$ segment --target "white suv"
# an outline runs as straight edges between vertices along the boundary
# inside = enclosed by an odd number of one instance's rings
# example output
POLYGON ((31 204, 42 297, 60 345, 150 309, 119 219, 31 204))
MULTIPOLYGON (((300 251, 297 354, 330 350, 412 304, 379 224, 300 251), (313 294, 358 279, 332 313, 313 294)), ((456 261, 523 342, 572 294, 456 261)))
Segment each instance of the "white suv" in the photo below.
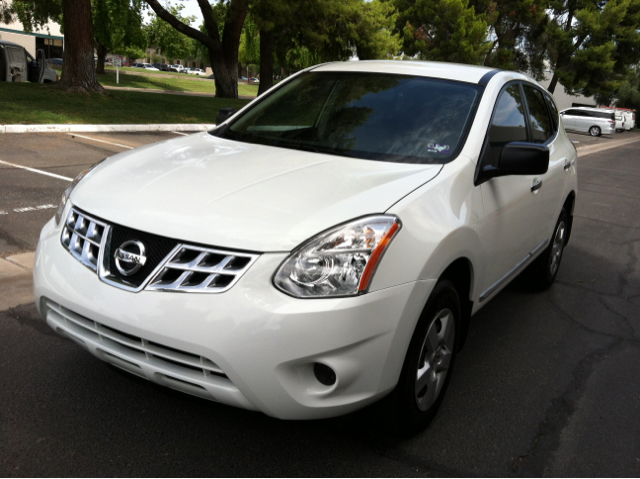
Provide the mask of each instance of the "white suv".
POLYGON ((216 130, 147 146, 113 156, 80 175, 67 189, 55 218, 46 224, 40 236, 34 276, 37 307, 49 326, 110 364, 163 385, 201 397, 287 419, 323 418, 348 413, 387 396, 387 408, 405 431, 426 426, 441 403, 457 353, 464 342, 470 318, 526 267, 534 287, 548 288, 555 279, 571 230, 577 187, 577 153, 561 125, 553 98, 539 84, 522 74, 464 65, 422 62, 362 61, 324 64, 295 74, 238 112, 221 110, 216 130))

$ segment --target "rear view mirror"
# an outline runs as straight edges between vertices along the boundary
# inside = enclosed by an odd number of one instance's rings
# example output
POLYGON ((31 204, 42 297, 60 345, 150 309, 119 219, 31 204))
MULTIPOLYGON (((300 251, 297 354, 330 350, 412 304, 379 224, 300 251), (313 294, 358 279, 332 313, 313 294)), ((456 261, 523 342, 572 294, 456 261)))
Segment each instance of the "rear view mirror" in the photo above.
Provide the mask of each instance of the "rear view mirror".
POLYGON ((234 115, 237 111, 236 109, 232 108, 223 108, 218 111, 216 119, 216 122, 218 126, 224 122, 229 118, 234 115))

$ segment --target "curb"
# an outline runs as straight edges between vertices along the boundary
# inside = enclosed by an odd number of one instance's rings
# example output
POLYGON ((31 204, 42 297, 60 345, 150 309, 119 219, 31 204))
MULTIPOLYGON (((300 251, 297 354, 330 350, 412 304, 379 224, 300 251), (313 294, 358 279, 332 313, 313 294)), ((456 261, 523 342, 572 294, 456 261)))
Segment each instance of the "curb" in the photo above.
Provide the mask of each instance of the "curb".
POLYGON ((78 125, 50 124, 48 125, 0 125, 0 134, 19 133, 71 133, 75 132, 79 133, 84 132, 150 132, 173 131, 187 131, 191 132, 202 131, 207 131, 215 127, 215 124, 142 124, 120 125, 78 125))
POLYGON ((599 152, 638 142, 640 140, 640 136, 635 138, 631 138, 619 140, 608 144, 597 144, 585 146, 580 147, 576 148, 579 157, 585 156, 590 154, 599 152))

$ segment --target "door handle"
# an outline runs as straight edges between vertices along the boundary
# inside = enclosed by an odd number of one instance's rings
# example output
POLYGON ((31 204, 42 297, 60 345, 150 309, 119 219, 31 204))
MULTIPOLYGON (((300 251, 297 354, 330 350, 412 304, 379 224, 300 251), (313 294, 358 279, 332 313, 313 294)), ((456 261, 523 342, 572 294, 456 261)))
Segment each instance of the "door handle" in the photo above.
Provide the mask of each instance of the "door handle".
POLYGON ((535 193, 540 188, 542 184, 542 180, 536 179, 535 179, 531 187, 531 191, 535 193))
POLYGON ((564 170, 567 171, 569 170, 572 164, 572 161, 566 158, 564 166, 564 170))

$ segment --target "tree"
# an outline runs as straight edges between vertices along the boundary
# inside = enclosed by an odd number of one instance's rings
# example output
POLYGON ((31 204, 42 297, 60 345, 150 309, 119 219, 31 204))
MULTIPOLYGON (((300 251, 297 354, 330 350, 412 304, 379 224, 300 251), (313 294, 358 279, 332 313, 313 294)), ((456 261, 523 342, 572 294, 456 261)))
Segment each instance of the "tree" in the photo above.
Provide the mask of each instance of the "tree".
POLYGON ((615 103, 617 107, 633 109, 640 111, 640 66, 635 66, 630 69, 625 79, 618 90, 614 95, 615 103))
POLYGON ((638 30, 638 22, 640 18, 640 0, 551 0, 547 30, 549 41, 549 54, 554 72, 548 89, 552 94, 560 81, 568 94, 582 93, 588 96, 595 95, 601 99, 607 99, 619 88, 629 65, 640 61, 640 34, 638 30))
POLYGON ((249 0, 229 0, 225 4, 219 3, 213 6, 206 0, 197 0, 203 16, 206 33, 196 29, 182 22, 156 0, 145 0, 158 16, 178 31, 189 37, 202 43, 208 50, 210 63, 214 72, 216 91, 216 96, 227 98, 237 98, 238 94, 237 71, 239 45, 242 30, 249 6, 249 0), (222 23, 223 28, 219 29, 222 23))
POLYGON ((539 79, 543 78, 545 66, 544 62, 546 50, 544 28, 548 19, 546 14, 547 0, 471 0, 471 5, 475 7, 476 12, 485 14, 489 27, 489 33, 490 47, 483 61, 484 65, 503 69, 529 72, 533 77, 539 79))
POLYGON ((395 9, 393 5, 376 0, 366 2, 362 0, 301 0, 297 2, 278 0, 254 0, 251 6, 251 15, 260 30, 260 64, 261 80, 259 90, 259 95, 272 86, 273 68, 276 61, 287 70, 292 69, 296 70, 327 61, 345 60, 357 53, 361 59, 385 58, 390 54, 396 54, 399 48, 399 41, 391 32, 395 19, 395 9))
MULTIPOLYGON (((148 46, 155 46, 159 47, 162 54, 167 58, 175 59, 182 58, 188 59, 195 55, 195 47, 193 39, 178 31, 165 21, 154 14, 150 14, 151 21, 146 27, 146 41, 148 46)), ((168 4, 167 11, 185 25, 191 26, 197 18, 193 16, 183 17, 181 13, 184 8, 183 4, 175 6, 168 4)))
POLYGON ((482 64, 490 48, 487 39, 488 22, 485 14, 476 14, 474 7, 469 5, 469 0, 395 0, 395 5, 400 13, 396 25, 396 30, 402 32, 404 53, 411 56, 418 55, 419 59, 474 64, 482 64))
POLYGON ((106 55, 110 52, 122 48, 141 47, 145 46, 145 39, 142 30, 142 18, 141 14, 142 0, 91 0, 94 38, 98 61, 96 67, 96 73, 105 74, 104 66, 106 55))
POLYGON ((36 26, 42 27, 51 19, 62 24, 65 45, 63 57, 62 77, 57 86, 73 92, 86 92, 90 91, 103 92, 104 88, 99 84, 94 67, 94 43, 91 7, 91 0, 14 0, 11 6, 11 11, 17 16, 28 32, 32 31, 36 26))

